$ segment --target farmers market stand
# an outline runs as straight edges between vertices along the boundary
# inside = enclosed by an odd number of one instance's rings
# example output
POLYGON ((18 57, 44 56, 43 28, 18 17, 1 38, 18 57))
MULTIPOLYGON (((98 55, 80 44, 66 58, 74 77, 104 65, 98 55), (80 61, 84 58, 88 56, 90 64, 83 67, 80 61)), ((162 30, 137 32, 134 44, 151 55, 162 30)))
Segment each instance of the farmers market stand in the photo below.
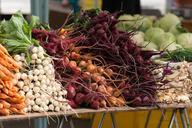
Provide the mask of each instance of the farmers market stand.
MULTIPOLYGON (((192 107, 192 104, 173 104, 171 105, 159 105, 159 107, 138 107, 134 108, 130 107, 111 107, 113 108, 95 110, 91 109, 75 109, 75 113, 74 111, 61 112, 57 112, 37 113, 32 113, 24 115, 16 115, 4 116, 0 117, 0 121, 3 122, 3 121, 18 120, 26 119, 31 118, 31 119, 34 118, 35 120, 35 128, 47 128, 47 117, 49 116, 53 117, 58 116, 64 116, 69 117, 68 120, 69 118, 68 122, 71 128, 75 128, 73 122, 74 121, 70 118, 72 115, 81 114, 93 114, 93 117, 91 122, 93 122, 94 118, 96 113, 101 113, 101 118, 99 119, 99 123, 98 128, 102 128, 106 114, 107 113, 109 113, 112 121, 112 126, 113 128, 117 128, 117 123, 114 114, 116 112, 144 111, 148 111, 148 114, 146 119, 144 128, 148 128, 148 125, 151 118, 151 114, 153 110, 161 110, 162 112, 162 114, 159 120, 159 122, 157 126, 157 128, 160 128, 164 120, 164 116, 165 116, 167 110, 170 109, 172 110, 172 114, 169 123, 169 128, 172 128, 174 124, 176 128, 179 128, 178 122, 176 114, 178 111, 180 116, 183 128, 190 128, 190 122, 187 109, 192 107)), ((63 123, 65 120, 65 118, 63 118, 60 124, 60 127, 58 128, 62 128, 63 123)))

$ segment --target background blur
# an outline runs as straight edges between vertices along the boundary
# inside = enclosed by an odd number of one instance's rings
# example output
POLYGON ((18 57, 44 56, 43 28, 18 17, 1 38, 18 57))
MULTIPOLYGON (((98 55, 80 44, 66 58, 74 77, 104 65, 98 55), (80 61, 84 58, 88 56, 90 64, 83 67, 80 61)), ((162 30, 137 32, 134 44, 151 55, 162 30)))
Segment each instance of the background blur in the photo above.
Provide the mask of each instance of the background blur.
MULTIPOLYGON (((41 20, 45 22, 49 22, 51 26, 52 27, 56 28, 60 27, 65 20, 66 20, 66 16, 75 11, 82 9, 101 8, 102 2, 102 0, 0 0, 0 18, 2 18, 6 17, 11 14, 15 13, 17 10, 21 10, 24 14, 28 15, 33 14, 40 16, 41 20)), ((159 16, 164 14, 169 11, 174 13, 183 18, 183 22, 190 27, 190 21, 192 18, 192 0, 140 0, 142 13, 144 15, 148 15, 159 16)))

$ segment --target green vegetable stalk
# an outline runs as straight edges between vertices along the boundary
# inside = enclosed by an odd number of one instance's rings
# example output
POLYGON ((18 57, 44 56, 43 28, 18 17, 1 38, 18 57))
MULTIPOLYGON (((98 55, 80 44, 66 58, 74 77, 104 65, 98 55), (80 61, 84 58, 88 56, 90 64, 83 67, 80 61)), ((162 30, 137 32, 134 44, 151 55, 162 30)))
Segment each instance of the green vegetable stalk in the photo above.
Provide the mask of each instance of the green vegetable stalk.
POLYGON ((34 46, 38 46, 39 44, 39 42, 33 39, 32 38, 32 30, 39 21, 38 17, 32 16, 31 21, 29 24, 24 18, 20 12, 18 12, 12 16, 10 20, 3 20, 0 24, 0 43, 4 45, 7 49, 9 53, 14 54, 26 53, 27 57, 27 60, 30 61, 30 56, 29 49, 34 46))
POLYGON ((180 48, 182 49, 178 49, 170 52, 168 50, 167 53, 162 56, 162 59, 176 62, 180 62, 185 61, 192 62, 192 49, 190 48, 180 48))

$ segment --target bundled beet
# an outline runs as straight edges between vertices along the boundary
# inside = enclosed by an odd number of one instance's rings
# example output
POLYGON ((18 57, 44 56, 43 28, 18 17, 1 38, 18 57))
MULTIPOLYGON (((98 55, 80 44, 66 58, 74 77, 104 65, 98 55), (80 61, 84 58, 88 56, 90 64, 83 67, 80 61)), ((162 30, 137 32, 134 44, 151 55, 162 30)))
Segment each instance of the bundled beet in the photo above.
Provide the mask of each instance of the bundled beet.
POLYGON ((121 83, 123 94, 128 104, 135 106, 140 105, 140 106, 145 105, 151 105, 155 101, 154 97, 155 97, 157 87, 156 82, 151 72, 155 67, 150 60, 151 55, 145 53, 132 41, 131 36, 135 33, 131 32, 124 32, 117 30, 116 25, 118 22, 115 15, 109 13, 105 11, 102 11, 98 13, 89 13, 85 12, 80 15, 79 16, 77 21, 81 21, 86 19, 86 24, 82 24, 82 22, 75 23, 87 37, 86 40, 80 41, 82 42, 77 45, 82 47, 81 52, 85 54, 91 54, 95 56, 95 58, 102 58, 103 62, 104 63, 111 67, 114 72, 121 74, 117 77, 112 77, 112 79, 118 79, 118 82, 115 83, 118 87, 121 83), (127 80, 123 80, 121 76, 127 76, 128 78, 127 80))
POLYGON ((48 54, 54 57, 59 57, 59 58, 63 57, 64 54, 66 54, 66 51, 73 47, 74 44, 79 41, 84 39, 86 37, 82 36, 78 36, 73 38, 68 38, 66 37, 65 39, 61 38, 57 32, 55 31, 41 30, 37 29, 33 29, 32 32, 34 38, 39 40, 42 46, 47 50, 48 54))
POLYGON ((123 32, 116 29, 116 25, 118 22, 116 16, 105 11, 98 12, 98 11, 91 10, 91 11, 82 12, 81 14, 76 16, 74 20, 72 20, 72 25, 68 22, 67 26, 71 31, 67 34, 62 32, 67 30, 65 28, 58 32, 54 31, 37 30, 33 30, 33 37, 41 42, 41 45, 46 49, 48 54, 55 57, 54 62, 56 73, 56 77, 66 88, 68 92, 68 98, 72 107, 86 106, 97 109, 101 107, 120 106, 124 106, 126 102, 128 105, 137 106, 152 105, 155 101, 155 97, 157 88, 156 81, 151 72, 157 67, 149 60, 153 53, 149 52, 145 52, 133 42, 131 38, 134 32, 123 32))
MULTIPOLYGON (((101 107, 118 106, 125 106, 125 101, 121 94, 121 91, 113 85, 113 80, 109 79, 113 75, 113 71, 109 68, 107 68, 103 65, 97 65, 93 63, 93 59, 94 59, 91 55, 87 54, 81 54, 81 47, 76 47, 77 43, 82 40, 85 40, 84 36, 71 37, 67 34, 56 33, 55 31, 49 31, 33 29, 33 37, 40 41, 41 45, 46 49, 48 54, 54 57, 54 66, 56 73, 56 77, 63 85, 66 89, 68 93, 66 98, 70 101, 69 104, 74 108, 81 106, 86 107, 90 107, 96 109, 101 107)), ((98 58, 97 61, 101 61, 98 58)))

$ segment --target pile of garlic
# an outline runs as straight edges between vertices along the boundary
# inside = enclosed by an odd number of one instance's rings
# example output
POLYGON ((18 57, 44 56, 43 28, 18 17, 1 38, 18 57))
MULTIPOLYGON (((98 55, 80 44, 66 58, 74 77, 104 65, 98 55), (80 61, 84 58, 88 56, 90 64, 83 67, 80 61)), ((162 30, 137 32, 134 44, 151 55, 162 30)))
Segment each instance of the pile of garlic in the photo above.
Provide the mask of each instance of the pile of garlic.
MULTIPOLYGON (((163 85, 159 88, 157 95, 157 101, 163 103, 188 103, 191 101, 192 97, 191 93, 192 89, 192 81, 191 77, 192 73, 191 71, 192 67, 188 62, 185 61, 180 63, 169 65, 172 69, 171 68, 172 73, 168 75, 165 75, 165 76, 161 84, 163 85)), ((164 73, 162 72, 161 72, 162 74, 164 73)))
POLYGON ((67 102, 66 98, 67 92, 62 86, 60 83, 56 82, 55 77, 55 72, 54 68, 52 64, 52 60, 50 57, 46 56, 44 49, 40 46, 38 47, 33 47, 33 49, 31 49, 32 54, 31 57, 32 59, 30 64, 26 64, 25 54, 17 55, 14 56, 14 59, 19 63, 20 63, 23 68, 19 73, 16 73, 15 78, 13 82, 16 86, 18 86, 20 90, 20 94, 25 96, 26 98, 26 105, 25 112, 37 112, 58 111, 63 111, 70 110, 71 108, 67 102))

